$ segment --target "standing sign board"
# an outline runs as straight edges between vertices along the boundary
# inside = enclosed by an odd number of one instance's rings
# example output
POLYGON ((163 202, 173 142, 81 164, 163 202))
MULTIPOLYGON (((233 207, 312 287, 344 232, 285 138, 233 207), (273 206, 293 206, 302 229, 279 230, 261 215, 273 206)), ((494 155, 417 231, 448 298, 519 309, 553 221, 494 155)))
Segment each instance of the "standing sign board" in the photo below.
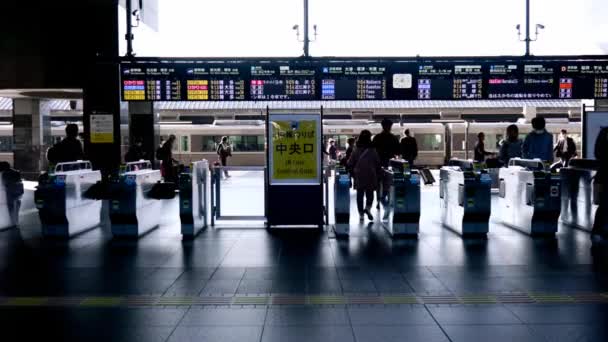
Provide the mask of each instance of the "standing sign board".
POLYGON ((268 112, 267 117, 267 140, 268 144, 267 155, 267 197, 266 214, 268 226, 310 226, 323 227, 323 198, 322 175, 322 114, 298 114, 272 113, 268 112))
POLYGON ((320 185, 321 159, 320 148, 321 124, 319 115, 294 115, 278 114, 271 116, 269 124, 270 160, 269 159, 270 185, 284 184, 301 185, 320 185))
POLYGON ((113 128, 113 115, 109 114, 90 114, 90 139, 91 143, 95 144, 100 143, 113 143, 114 139, 113 128))
POLYGON ((608 127, 608 112, 597 112, 591 111, 589 112, 585 112, 583 118, 583 150, 584 158, 591 159, 595 159, 595 146, 596 140, 602 128, 608 127))

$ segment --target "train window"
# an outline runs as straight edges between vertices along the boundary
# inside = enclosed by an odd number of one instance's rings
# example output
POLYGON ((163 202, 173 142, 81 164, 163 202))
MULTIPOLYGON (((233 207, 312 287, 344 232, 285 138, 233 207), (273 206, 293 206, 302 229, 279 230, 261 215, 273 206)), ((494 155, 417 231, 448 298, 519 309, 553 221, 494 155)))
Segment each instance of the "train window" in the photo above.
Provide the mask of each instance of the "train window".
POLYGON ((12 136, 3 136, 1 137, 0 138, 0 152, 9 152, 13 151, 13 140, 12 136))
POLYGON ((181 151, 184 152, 188 152, 190 151, 189 144, 189 136, 181 136, 181 151))
POLYGON ((415 135, 417 142, 419 151, 442 151, 444 148, 443 134, 420 133, 415 135))
MULTIPOLYGON (((231 143, 233 152, 255 152, 264 151, 264 136, 229 136, 228 138, 231 143)), ((215 152, 219 143, 221 140, 222 136, 210 136, 192 135, 192 141, 191 152, 215 152)))

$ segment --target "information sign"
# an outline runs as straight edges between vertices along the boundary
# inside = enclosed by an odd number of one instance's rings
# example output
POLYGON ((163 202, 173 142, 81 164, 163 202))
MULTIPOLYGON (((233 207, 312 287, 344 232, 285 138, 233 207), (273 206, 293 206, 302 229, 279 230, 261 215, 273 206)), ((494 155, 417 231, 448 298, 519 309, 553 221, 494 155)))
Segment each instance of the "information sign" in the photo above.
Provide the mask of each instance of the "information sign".
POLYGON ((94 114, 90 116, 90 139, 91 143, 113 143, 114 139, 113 120, 113 116, 110 114, 94 114))
POLYGON ((270 142, 269 146, 270 180, 271 184, 301 185, 320 184, 321 156, 321 124, 320 115, 298 114, 270 114, 269 121, 269 132, 270 142))

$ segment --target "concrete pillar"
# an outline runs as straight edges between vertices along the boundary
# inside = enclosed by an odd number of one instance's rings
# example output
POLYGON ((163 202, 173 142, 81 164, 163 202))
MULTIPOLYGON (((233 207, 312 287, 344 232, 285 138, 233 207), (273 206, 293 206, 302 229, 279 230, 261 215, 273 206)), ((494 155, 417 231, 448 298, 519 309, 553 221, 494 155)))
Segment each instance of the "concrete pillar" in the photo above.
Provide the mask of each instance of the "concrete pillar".
POLYGON ((14 167, 22 172, 24 178, 30 180, 36 180, 41 171, 47 169, 46 151, 52 144, 50 117, 50 101, 46 100, 30 99, 13 99, 13 129, 14 151, 14 167))
POLYGON ((159 143, 160 137, 160 127, 158 117, 154 111, 154 102, 144 101, 146 102, 129 102, 128 108, 129 116, 129 144, 131 144, 137 139, 141 139, 143 144, 143 148, 150 161, 154 162, 155 155, 155 151, 159 143))

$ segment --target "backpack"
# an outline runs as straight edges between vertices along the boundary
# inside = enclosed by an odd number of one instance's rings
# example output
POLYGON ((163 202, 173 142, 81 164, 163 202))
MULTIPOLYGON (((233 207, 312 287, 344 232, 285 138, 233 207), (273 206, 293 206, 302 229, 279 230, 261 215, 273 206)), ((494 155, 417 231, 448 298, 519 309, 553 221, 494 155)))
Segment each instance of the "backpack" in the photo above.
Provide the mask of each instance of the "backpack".
POLYGON ((164 160, 166 156, 166 151, 162 148, 164 147, 159 147, 156 149, 155 156, 157 160, 164 160))

